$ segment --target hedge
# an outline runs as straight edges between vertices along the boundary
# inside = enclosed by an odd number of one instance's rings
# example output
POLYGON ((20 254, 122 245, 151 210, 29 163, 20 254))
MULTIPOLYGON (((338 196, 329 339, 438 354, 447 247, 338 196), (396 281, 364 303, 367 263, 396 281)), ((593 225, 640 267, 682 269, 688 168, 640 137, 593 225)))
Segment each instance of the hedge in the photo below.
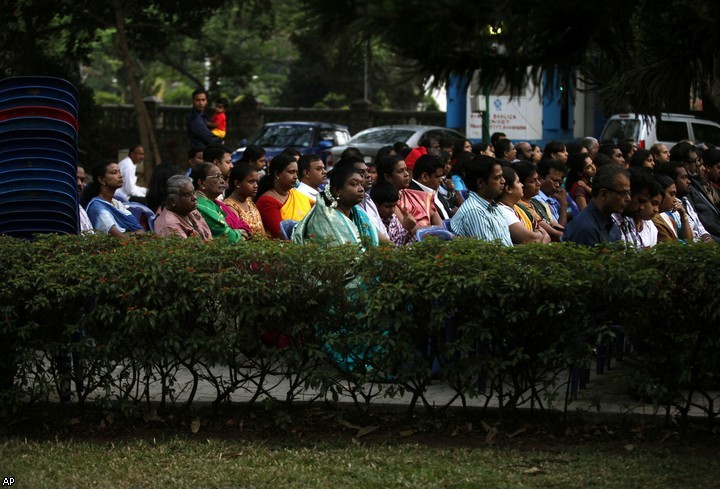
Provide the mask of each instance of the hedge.
POLYGON ((591 249, 565 245, 529 245, 511 248, 465 239, 442 242, 430 240, 402 249, 379 248, 363 253, 351 246, 323 247, 268 241, 235 244, 149 237, 129 240, 84 236, 80 237, 48 237, 28 242, 0 236, 0 259, 5 276, 0 291, 0 382, 6 410, 49 398, 57 390, 66 398, 75 380, 78 401, 137 403, 149 399, 149 384, 157 382, 163 386, 162 402, 176 403, 181 392, 191 404, 199 382, 209 382, 217 391, 216 404, 231 400, 240 389, 253 392, 252 402, 273 397, 271 391, 280 377, 291 387, 281 402, 294 402, 303 393, 316 392, 319 399, 337 399, 340 394, 351 396, 361 410, 376 396, 414 395, 410 410, 418 403, 440 410, 425 398, 427 385, 436 377, 450 385, 458 399, 499 397, 502 413, 528 401, 542 408, 566 401, 569 367, 590 365, 595 345, 614 336, 618 324, 636 346, 632 373, 641 394, 686 416, 700 395, 706 398, 701 407, 710 418, 718 415, 711 389, 717 388, 720 296, 717 291, 720 251, 713 244, 663 245, 641 252, 609 248, 591 249), (184 386, 177 383, 178 369, 189 370, 193 381, 184 386), (68 365, 71 353, 82 367, 71 370, 68 365))

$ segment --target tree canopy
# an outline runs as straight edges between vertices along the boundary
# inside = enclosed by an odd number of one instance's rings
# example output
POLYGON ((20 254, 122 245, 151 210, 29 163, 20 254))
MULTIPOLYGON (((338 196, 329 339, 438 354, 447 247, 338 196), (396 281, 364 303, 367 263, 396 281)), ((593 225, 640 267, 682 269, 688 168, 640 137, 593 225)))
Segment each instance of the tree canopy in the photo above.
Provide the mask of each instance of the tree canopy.
POLYGON ((523 90, 530 76, 538 83, 541 76, 577 67, 587 83, 599 90, 601 101, 607 112, 630 110, 649 114, 688 108, 691 89, 700 89, 706 108, 720 107, 718 48, 720 44, 720 12, 711 0, 610 0, 603 2, 588 2, 580 0, 515 0, 466 2, 461 0, 305 0, 309 8, 309 18, 320 25, 327 35, 340 37, 358 33, 378 39, 396 52, 417 61, 419 70, 441 82, 453 74, 468 75, 481 71, 482 83, 492 85, 505 81, 515 94, 523 90))

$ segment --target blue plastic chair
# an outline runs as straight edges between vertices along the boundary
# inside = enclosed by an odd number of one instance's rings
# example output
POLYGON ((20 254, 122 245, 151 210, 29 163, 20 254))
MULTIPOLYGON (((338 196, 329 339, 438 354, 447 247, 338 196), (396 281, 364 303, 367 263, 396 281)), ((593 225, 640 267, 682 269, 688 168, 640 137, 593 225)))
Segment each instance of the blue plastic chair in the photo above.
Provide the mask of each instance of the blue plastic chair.
MULTIPOLYGON (((0 155, 6 152, 29 152, 34 155, 40 156, 36 151, 51 151, 55 153, 66 155, 74 161, 77 161, 77 150, 75 145, 61 139, 45 137, 42 135, 27 137, 3 137, 0 141, 0 155)), ((3 136, 8 136, 8 132, 3 136)))
POLYGON ((22 191, 9 194, 0 195, 0 213, 25 212, 45 212, 50 209, 70 216, 74 216, 78 214, 77 203, 75 200, 64 194, 60 194, 53 192, 46 194, 38 192, 39 196, 32 195, 36 192, 29 195, 22 191))
MULTIPOLYGON (((47 171, 63 172, 72 178, 76 178, 77 172, 77 165, 73 162, 67 160, 68 156, 65 156, 66 160, 51 158, 33 158, 29 157, 21 158, 15 158, 8 160, 3 160, 0 156, 0 178, 7 178, 6 174, 13 172, 26 170, 38 172, 47 171)), ((36 177, 43 177, 36 174, 36 177)))
POLYGON ((33 166, 26 166, 13 169, 12 165, 5 165, 0 161, 0 183, 5 183, 9 181, 22 180, 27 180, 31 182, 36 180, 62 182, 77 186, 77 173, 75 168, 63 162, 57 162, 56 168, 48 168, 33 166))
POLYGON ((8 141, 33 139, 38 147, 49 147, 66 148, 72 156, 77 156, 77 141, 75 137, 64 132, 58 131, 51 128, 38 128, 34 129, 24 128, 2 127, 2 123, 0 123, 0 141, 8 141), (47 144, 49 146, 41 146, 47 144))
POLYGON ((433 236, 442 241, 448 241, 453 239, 452 233, 445 229, 440 227, 431 226, 431 227, 422 228, 416 231, 416 237, 418 241, 422 241, 428 237, 433 236))
POLYGON ((141 224, 145 230, 151 229, 150 220, 155 217, 155 213, 148 207, 143 204, 135 202, 129 202, 125 204, 128 209, 133 215, 141 224))
POLYGON ((283 220, 280 224, 280 228, 285 240, 291 240, 292 234, 296 225, 297 225, 298 221, 292 220, 283 220))
POLYGON ((18 76, 16 77, 11 77, 0 80, 0 99, 9 98, 20 95, 33 96, 48 96, 58 98, 66 101, 77 108, 79 106, 77 89, 74 85, 66 80, 57 77, 35 76, 18 76))
POLYGON ((0 234, 9 234, 20 233, 24 234, 31 233, 50 233, 73 234, 78 234, 78 229, 77 222, 73 224, 65 222, 43 219, 35 219, 31 220, 10 221, 5 221, 0 224, 0 234))
POLYGON ((20 207, 0 208, 0 222, 26 220, 31 219, 35 220, 42 219, 73 223, 77 222, 79 218, 77 211, 73 212, 65 207, 45 207, 43 208, 32 207, 28 208, 20 207))
MULTIPOLYGON (((71 139, 72 142, 76 144, 77 138, 77 132, 71 124, 60 120, 46 117, 19 117, 0 121, 0 135, 11 131, 24 130, 50 130, 62 133, 71 139)), ((2 136, 3 140, 6 137, 2 136)))
POLYGON ((11 108, 27 106, 41 106, 64 110, 71 114, 77 119, 78 117, 78 107, 75 105, 65 100, 47 95, 48 94, 35 96, 23 94, 14 97, 8 93, 9 97, 6 98, 0 95, 0 110, 11 108))
POLYGON ((573 198, 568 193, 567 195, 567 201, 571 211, 572 216, 575 217, 581 212, 573 198))
POLYGON ((64 193, 76 201, 78 200, 78 191, 76 181, 75 184, 65 181, 34 178, 36 179, 23 179, 9 180, 3 179, 1 172, 0 175, 0 194, 16 191, 56 191, 64 193))
POLYGON ((63 204, 68 205, 72 208, 78 205, 77 192, 77 187, 73 192, 61 191, 54 189, 13 189, 0 191, 0 204, 17 204, 24 205, 24 203, 29 201, 45 203, 49 205, 63 204))
POLYGON ((44 158, 60 160, 68 163, 72 166, 77 166, 77 157, 69 152, 56 149, 39 147, 12 147, 0 145, 0 162, 16 159, 25 159, 44 158))

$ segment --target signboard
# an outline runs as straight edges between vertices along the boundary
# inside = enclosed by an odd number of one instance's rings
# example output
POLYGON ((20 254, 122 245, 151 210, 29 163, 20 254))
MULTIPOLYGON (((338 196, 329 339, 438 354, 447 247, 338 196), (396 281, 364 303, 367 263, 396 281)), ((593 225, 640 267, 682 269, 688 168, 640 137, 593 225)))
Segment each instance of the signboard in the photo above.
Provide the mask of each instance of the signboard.
MULTIPOLYGON (((530 85, 524 94, 511 99, 509 95, 501 94, 489 94, 489 134, 496 132, 504 132, 507 137, 515 142, 524 141, 535 141, 543 139, 542 119, 543 115, 543 106, 539 91, 530 85)), ((483 112, 473 112, 472 97, 483 97, 469 89, 468 94, 469 99, 468 108, 466 133, 469 139, 482 139, 483 119, 483 112)))

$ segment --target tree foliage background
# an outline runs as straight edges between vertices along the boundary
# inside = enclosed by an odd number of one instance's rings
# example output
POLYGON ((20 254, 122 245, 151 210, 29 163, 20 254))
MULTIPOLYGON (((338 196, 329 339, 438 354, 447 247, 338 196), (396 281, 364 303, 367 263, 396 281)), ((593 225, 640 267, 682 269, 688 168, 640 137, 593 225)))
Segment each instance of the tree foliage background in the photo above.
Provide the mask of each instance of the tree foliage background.
POLYGON ((190 92, 199 85, 208 86, 211 98, 223 97, 235 101, 250 95, 270 105, 342 107, 365 95, 380 108, 417 109, 429 80, 440 85, 452 74, 471 74, 480 69, 484 85, 507 81, 515 93, 522 91, 531 77, 536 80, 576 67, 589 86, 597 90, 606 113, 632 110, 648 114, 687 110, 692 92, 701 95, 706 113, 717 118, 720 105, 720 11, 711 0, 608 0, 602 3, 577 0, 514 0, 465 2, 460 0, 259 0, 199 2, 187 0, 114 0, 84 3, 71 0, 7 0, 0 12, 1 29, 0 75, 45 74, 65 77, 81 88, 81 119, 93 120, 94 103, 133 103, 137 112, 140 141, 154 154, 154 135, 141 99, 154 95, 168 104, 189 105, 190 92))
POLYGON ((523 89, 529 76, 538 81, 544 73, 551 76, 570 67, 578 67, 586 81, 599 90, 601 102, 608 113, 630 110, 651 114, 669 110, 687 111, 691 91, 696 89, 702 96, 706 109, 716 113, 720 103, 719 65, 720 41, 720 10, 712 0, 608 0, 604 2, 589 2, 578 0, 515 0, 466 2, 461 0, 426 1, 418 0, 306 0, 313 20, 330 36, 342 37, 352 34, 371 36, 388 46, 391 50, 417 62, 420 70, 440 82, 452 74, 471 74, 478 70, 482 72, 482 82, 492 85, 506 79, 516 94, 523 89))

